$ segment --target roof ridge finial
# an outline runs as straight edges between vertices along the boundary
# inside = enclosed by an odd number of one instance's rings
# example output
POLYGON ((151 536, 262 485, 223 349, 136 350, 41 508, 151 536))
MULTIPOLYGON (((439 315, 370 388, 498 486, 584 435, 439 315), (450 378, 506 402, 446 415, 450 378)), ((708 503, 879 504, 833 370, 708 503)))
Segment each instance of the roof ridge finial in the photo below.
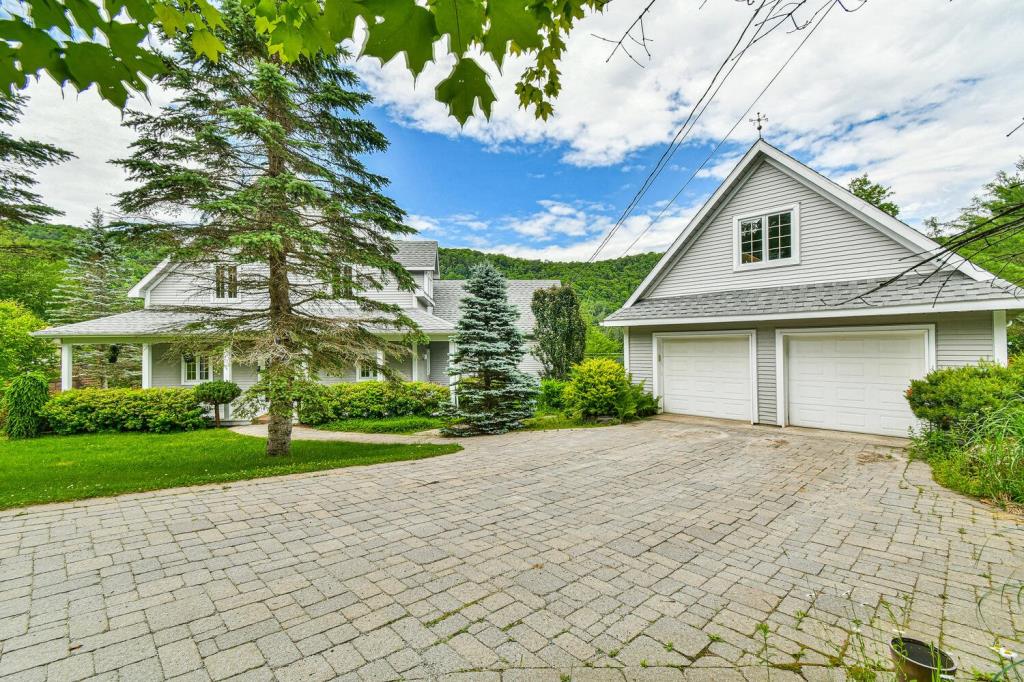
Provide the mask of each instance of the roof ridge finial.
POLYGON ((758 111, 756 117, 749 119, 749 122, 756 124, 756 127, 758 134, 759 141, 763 139, 762 130, 762 124, 768 120, 768 116, 762 114, 758 111))

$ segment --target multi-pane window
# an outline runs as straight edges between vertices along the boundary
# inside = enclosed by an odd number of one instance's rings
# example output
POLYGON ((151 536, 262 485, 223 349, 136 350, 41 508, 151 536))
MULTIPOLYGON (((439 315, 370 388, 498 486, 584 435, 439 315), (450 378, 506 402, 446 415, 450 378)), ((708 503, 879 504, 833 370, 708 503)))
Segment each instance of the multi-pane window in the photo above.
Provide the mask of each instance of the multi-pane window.
POLYGON ((238 270, 236 265, 217 265, 215 269, 215 291, 214 298, 220 300, 233 300, 238 298, 238 270))
POLYGON ((739 252, 737 259, 738 267, 777 264, 796 260, 796 241, 794 209, 738 219, 737 243, 739 252))
POLYGON ((353 270, 351 265, 340 266, 336 265, 331 268, 329 278, 332 298, 336 299, 341 298, 352 298, 353 294, 352 280, 353 274, 353 270))
POLYGON ((792 215, 789 211, 773 214, 767 216, 768 230, 768 261, 786 259, 792 257, 792 215))
POLYGON ((358 376, 360 380, 371 380, 376 378, 376 374, 374 366, 362 362, 358 367, 358 376))
POLYGON ((755 263, 762 261, 763 255, 763 235, 762 220, 759 216, 758 218, 743 220, 740 223, 740 262, 744 264, 755 263))
POLYGON ((212 380, 212 366, 209 357, 198 355, 186 355, 182 357, 183 369, 183 383, 199 383, 212 380))

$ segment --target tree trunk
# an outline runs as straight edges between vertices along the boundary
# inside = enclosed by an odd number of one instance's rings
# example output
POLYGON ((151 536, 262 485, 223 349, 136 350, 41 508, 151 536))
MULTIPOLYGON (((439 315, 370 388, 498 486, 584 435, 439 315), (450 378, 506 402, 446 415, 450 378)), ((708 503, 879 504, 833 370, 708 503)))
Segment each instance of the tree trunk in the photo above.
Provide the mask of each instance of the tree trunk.
POLYGON ((220 410, 220 404, 214 404, 215 423, 215 427, 219 429, 221 425, 220 410))
POLYGON ((277 413, 272 405, 270 409, 268 428, 267 448, 266 452, 268 456, 285 456, 290 454, 291 437, 292 427, 292 418, 291 414, 285 415, 277 413))

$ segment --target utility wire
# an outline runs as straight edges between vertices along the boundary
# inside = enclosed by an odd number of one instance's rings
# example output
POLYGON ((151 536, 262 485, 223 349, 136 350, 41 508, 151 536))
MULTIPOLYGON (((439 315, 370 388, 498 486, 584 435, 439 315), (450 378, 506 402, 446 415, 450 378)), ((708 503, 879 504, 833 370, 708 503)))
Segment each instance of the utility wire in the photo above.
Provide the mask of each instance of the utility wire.
MULTIPOLYGON (((718 67, 707 87, 695 103, 690 112, 662 154, 654 168, 648 175, 641 187, 637 192, 591 256, 588 262, 593 262, 642 199, 647 191, 667 165, 676 148, 682 144, 688 131, 688 126, 694 119, 695 114, 716 84, 722 72, 729 63, 758 15, 765 6, 769 0, 762 0, 758 8, 754 11, 725 58, 718 67)), ((733 61, 733 68, 739 62, 733 61)))
POLYGON ((819 20, 815 23, 790 55, 777 70, 725 135, 717 143, 708 155, 694 171, 670 200, 662 208, 658 214, 638 235, 625 250, 622 255, 627 255, 639 241, 645 235, 662 219, 668 210, 682 194, 689 185, 731 136, 781 74, 792 61, 829 14, 831 10, 838 3, 832 3, 819 20))

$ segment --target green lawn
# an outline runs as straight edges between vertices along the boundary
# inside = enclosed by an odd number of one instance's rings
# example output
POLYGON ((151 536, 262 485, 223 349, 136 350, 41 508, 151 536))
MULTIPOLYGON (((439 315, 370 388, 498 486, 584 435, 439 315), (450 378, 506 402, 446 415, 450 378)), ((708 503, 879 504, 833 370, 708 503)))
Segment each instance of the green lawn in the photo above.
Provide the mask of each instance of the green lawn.
POLYGON ((575 419, 560 413, 553 413, 549 414, 538 414, 524 421, 524 430, 532 431, 562 429, 583 428, 591 428, 615 425, 621 423, 617 420, 603 421, 575 419))
POLYGON ((49 436, 31 440, 15 441, 0 439, 0 508, 5 508, 183 486, 260 478, 295 473, 425 458, 460 451, 459 445, 381 444, 294 440, 291 455, 283 458, 269 458, 264 454, 265 440, 236 434, 224 429, 171 434, 146 434, 124 433, 71 436, 49 436))
POLYGON ((446 423, 442 420, 430 417, 410 416, 371 419, 345 419, 321 425, 315 428, 343 432, 376 433, 409 434, 440 428, 446 423))

